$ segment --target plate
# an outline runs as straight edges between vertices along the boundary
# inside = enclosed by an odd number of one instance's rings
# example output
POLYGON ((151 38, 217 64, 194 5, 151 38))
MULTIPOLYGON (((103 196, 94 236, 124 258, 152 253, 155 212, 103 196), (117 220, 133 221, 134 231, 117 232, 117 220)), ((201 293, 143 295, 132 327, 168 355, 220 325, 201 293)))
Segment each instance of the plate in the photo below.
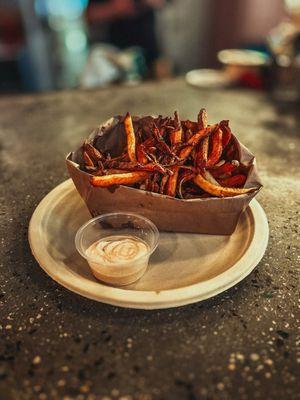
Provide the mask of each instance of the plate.
POLYGON ((218 58, 220 62, 226 65, 231 65, 249 67, 258 67, 267 65, 269 61, 269 58, 267 54, 258 51, 243 49, 224 49, 218 53, 218 58))
POLYGON ((231 78, 226 75, 225 71, 221 70, 211 69, 199 69, 193 70, 188 72, 185 77, 187 83, 193 86, 200 88, 222 88, 230 86, 233 82, 231 78))
POLYGON ((159 247, 151 258, 147 272, 137 283, 121 288, 115 288, 96 281, 92 274, 86 261, 77 253, 74 243, 75 234, 79 227, 91 217, 83 201, 77 192, 71 180, 67 180, 51 191, 38 205, 31 219, 29 227, 29 241, 32 252, 37 261, 47 274, 57 282, 70 290, 88 298, 101 302, 128 308, 153 309, 176 307, 200 301, 214 296, 233 286, 246 277, 252 271, 262 258, 268 243, 268 225, 266 215, 257 201, 253 200, 248 208, 241 216, 235 232, 230 236, 223 236, 175 233, 161 233, 159 247))

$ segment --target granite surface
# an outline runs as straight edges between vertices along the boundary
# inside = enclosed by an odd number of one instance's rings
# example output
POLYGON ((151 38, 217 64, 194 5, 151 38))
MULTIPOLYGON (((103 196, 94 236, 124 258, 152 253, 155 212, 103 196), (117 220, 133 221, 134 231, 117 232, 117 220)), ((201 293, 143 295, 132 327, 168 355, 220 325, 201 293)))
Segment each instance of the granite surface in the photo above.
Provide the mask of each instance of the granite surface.
POLYGON ((108 89, 93 91, 76 91, 0 98, 1 199, 0 204, 0 400, 40 399, 137 400, 253 399, 276 400, 299 399, 299 312, 299 277, 300 145, 300 114, 297 108, 275 106, 265 94, 245 90, 199 91, 187 86, 181 79, 162 83, 147 83, 137 87, 108 89), (268 216, 270 227, 270 240, 265 256, 252 274, 235 287, 211 300, 181 308, 158 311, 145 311, 116 308, 91 301, 70 292, 53 282, 40 268, 31 254, 27 239, 29 219, 39 201, 54 187, 67 178, 64 161, 65 154, 76 147, 95 126, 112 115, 130 111, 134 114, 169 114, 178 108, 182 117, 194 117, 201 106, 207 107, 211 121, 230 119, 233 130, 244 144, 257 156, 258 164, 265 187, 258 197, 268 216))

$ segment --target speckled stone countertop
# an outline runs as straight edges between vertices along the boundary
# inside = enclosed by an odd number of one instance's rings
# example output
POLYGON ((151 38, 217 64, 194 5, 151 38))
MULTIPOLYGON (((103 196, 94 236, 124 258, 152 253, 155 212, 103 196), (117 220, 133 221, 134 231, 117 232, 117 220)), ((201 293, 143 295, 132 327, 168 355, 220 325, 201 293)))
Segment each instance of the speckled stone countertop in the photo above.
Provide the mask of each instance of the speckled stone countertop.
POLYGON ((299 399, 299 335, 297 343, 297 328, 299 324, 299 274, 300 144, 300 113, 288 107, 278 110, 264 94, 245 90, 199 91, 187 86, 181 79, 163 83, 148 83, 132 88, 116 88, 93 91, 74 91, 15 97, 1 97, 0 102, 1 185, 0 238, 0 400, 46 399, 81 400, 148 400, 243 399, 286 400, 299 399), (134 114, 170 114, 177 108, 182 117, 194 118, 202 105, 207 107, 211 121, 230 119, 233 130, 258 158, 258 164, 265 187, 258 197, 268 216, 270 227, 270 238, 267 252, 255 271, 237 286, 211 300, 181 308, 158 311, 145 311, 116 308, 91 301, 70 292, 52 281, 36 263, 30 251, 27 238, 29 220, 36 206, 49 191, 67 178, 64 161, 65 154, 76 147, 93 127, 109 117, 129 110, 134 114))

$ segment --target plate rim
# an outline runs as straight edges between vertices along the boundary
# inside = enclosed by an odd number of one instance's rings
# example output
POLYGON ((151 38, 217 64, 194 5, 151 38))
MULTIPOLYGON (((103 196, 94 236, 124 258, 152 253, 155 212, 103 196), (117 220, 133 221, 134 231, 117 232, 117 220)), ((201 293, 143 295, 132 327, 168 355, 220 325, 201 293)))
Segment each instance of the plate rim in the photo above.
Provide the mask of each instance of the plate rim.
MULTIPOLYGON (((55 260, 48 252, 45 245, 42 248, 40 243, 36 243, 36 234, 39 234, 40 223, 43 219, 45 210, 44 205, 50 202, 53 209, 56 201, 51 201, 57 199, 57 195, 61 194, 56 203, 58 203, 64 193, 76 189, 70 178, 55 187, 43 198, 35 209, 30 220, 28 232, 28 238, 31 251, 39 266, 55 281, 69 290, 87 298, 108 304, 127 308, 144 309, 144 310, 170 308, 186 305, 202 301, 215 296, 234 286, 250 274, 260 261, 264 254, 267 247, 269 236, 269 228, 267 218, 263 209, 256 199, 253 199, 249 205, 248 210, 252 215, 254 223, 253 235, 250 243, 244 254, 232 267, 220 274, 208 280, 183 287, 159 291, 142 291, 126 290, 126 287, 120 288, 108 286, 99 282, 90 281, 86 279, 85 283, 90 287, 89 289, 79 288, 77 284, 70 283, 68 279, 61 278, 58 274, 53 273, 51 266, 47 263, 55 260), (260 229, 256 229, 258 222, 260 229), (90 289, 95 289, 92 293, 90 289), (248 260, 251 255, 251 261, 248 260)), ((75 276, 75 281, 80 280, 82 283, 82 278, 75 276)))

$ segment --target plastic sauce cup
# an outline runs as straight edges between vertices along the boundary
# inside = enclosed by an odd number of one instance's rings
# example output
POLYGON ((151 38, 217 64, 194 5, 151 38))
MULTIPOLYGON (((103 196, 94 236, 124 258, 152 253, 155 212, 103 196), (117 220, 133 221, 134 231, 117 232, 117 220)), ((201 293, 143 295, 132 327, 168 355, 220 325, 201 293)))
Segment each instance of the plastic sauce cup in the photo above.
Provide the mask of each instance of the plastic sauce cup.
POLYGON ((151 221, 144 217, 133 213, 123 213, 117 212, 102 215, 90 220, 79 229, 75 237, 75 244, 78 251, 87 261, 94 276, 99 280, 115 286, 121 286, 130 284, 141 278, 146 271, 150 257, 158 245, 159 236, 159 232, 157 228, 151 221))

